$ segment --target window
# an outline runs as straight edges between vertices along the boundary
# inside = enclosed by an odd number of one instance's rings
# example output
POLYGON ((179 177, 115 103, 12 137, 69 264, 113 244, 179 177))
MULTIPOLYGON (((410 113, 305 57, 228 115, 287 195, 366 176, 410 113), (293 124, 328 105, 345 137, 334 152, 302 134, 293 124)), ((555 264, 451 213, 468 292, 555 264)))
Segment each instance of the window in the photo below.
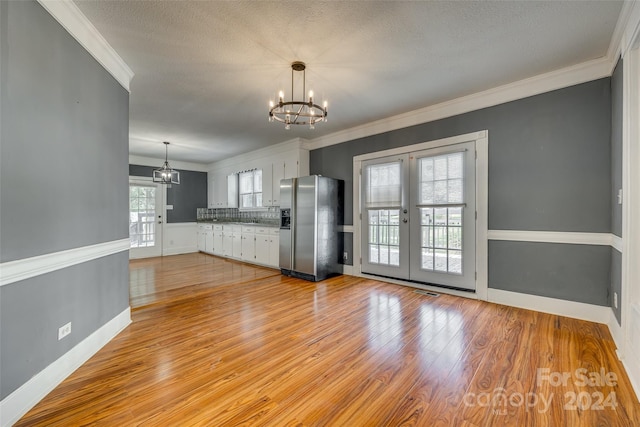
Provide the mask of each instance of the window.
POLYGON ((464 196, 463 192, 464 168, 464 152, 456 152, 447 154, 422 158, 418 160, 419 168, 419 195, 421 235, 421 268, 426 270, 456 274, 462 274, 462 253, 464 196))
POLYGON ((247 171, 239 173, 239 193, 240 203, 239 208, 242 209, 258 208, 263 206, 262 201, 262 169, 254 169, 256 170, 247 171))
POLYGON ((130 184, 130 195, 129 199, 130 205, 129 231, 130 237, 130 248, 151 247, 155 245, 155 238, 156 232, 155 228, 156 206, 156 188, 153 186, 138 185, 130 184))
POLYGON ((369 229, 369 254, 368 261, 373 264, 400 266, 399 252, 400 208, 402 201, 402 176, 401 169, 403 164, 399 161, 365 166, 365 207, 368 211, 369 229))

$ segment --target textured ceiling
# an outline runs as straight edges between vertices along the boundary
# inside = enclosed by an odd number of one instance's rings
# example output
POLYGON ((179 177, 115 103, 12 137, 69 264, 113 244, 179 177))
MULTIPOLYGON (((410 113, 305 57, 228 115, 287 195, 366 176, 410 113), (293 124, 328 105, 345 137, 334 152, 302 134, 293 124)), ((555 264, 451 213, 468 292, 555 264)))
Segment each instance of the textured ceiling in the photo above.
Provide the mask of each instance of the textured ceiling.
POLYGON ((156 1, 74 1, 134 72, 130 98, 130 154, 158 158, 165 156, 162 141, 171 141, 170 159, 207 163, 295 138, 310 139, 605 56, 623 3, 607 1, 445 2, 364 1, 358 2, 156 1), (307 63, 307 87, 329 102, 329 121, 311 130, 302 126, 286 131, 281 124, 267 123, 267 105, 280 88, 290 92, 291 61, 301 60, 307 63))

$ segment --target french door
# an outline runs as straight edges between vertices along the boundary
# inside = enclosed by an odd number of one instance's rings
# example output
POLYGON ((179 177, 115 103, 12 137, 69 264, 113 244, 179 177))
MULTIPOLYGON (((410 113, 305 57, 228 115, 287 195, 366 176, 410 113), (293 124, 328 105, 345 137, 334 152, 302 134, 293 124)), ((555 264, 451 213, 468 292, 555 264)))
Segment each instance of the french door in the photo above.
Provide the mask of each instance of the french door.
POLYGON ((362 272, 413 281, 470 290, 475 290, 475 142, 464 143, 364 161, 362 165, 361 191, 362 209, 362 272))
POLYGON ((162 193, 164 189, 161 184, 150 182, 134 180, 130 180, 129 189, 129 225, 130 247, 130 258, 140 258, 162 256, 162 208, 163 204, 162 193))

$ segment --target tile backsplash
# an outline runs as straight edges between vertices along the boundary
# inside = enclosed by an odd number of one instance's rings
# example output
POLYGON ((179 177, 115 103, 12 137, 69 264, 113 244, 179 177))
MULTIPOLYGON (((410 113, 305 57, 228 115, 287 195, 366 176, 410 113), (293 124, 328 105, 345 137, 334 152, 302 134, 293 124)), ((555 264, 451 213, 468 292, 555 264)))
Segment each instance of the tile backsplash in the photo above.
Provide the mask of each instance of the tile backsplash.
POLYGON ((241 211, 237 208, 217 208, 213 209, 203 208, 197 208, 197 221, 203 221, 237 222, 250 223, 256 223, 271 224, 275 225, 279 224, 280 210, 278 207, 270 207, 265 210, 255 211, 241 211))

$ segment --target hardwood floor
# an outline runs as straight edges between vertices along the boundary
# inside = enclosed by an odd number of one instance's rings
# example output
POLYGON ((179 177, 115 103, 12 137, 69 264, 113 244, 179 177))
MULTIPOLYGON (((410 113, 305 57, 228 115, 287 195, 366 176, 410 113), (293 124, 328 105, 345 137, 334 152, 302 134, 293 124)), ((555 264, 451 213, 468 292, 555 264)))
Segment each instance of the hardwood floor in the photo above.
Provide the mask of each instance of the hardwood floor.
POLYGON ((129 426, 487 426, 640 426, 640 407, 616 354, 606 326, 577 320, 450 296, 429 297, 410 288, 343 275, 316 284, 281 276, 279 272, 200 254, 192 254, 130 262, 132 324, 39 403, 17 425, 75 426, 84 425, 129 426), (583 384, 585 375, 594 385, 583 384))

